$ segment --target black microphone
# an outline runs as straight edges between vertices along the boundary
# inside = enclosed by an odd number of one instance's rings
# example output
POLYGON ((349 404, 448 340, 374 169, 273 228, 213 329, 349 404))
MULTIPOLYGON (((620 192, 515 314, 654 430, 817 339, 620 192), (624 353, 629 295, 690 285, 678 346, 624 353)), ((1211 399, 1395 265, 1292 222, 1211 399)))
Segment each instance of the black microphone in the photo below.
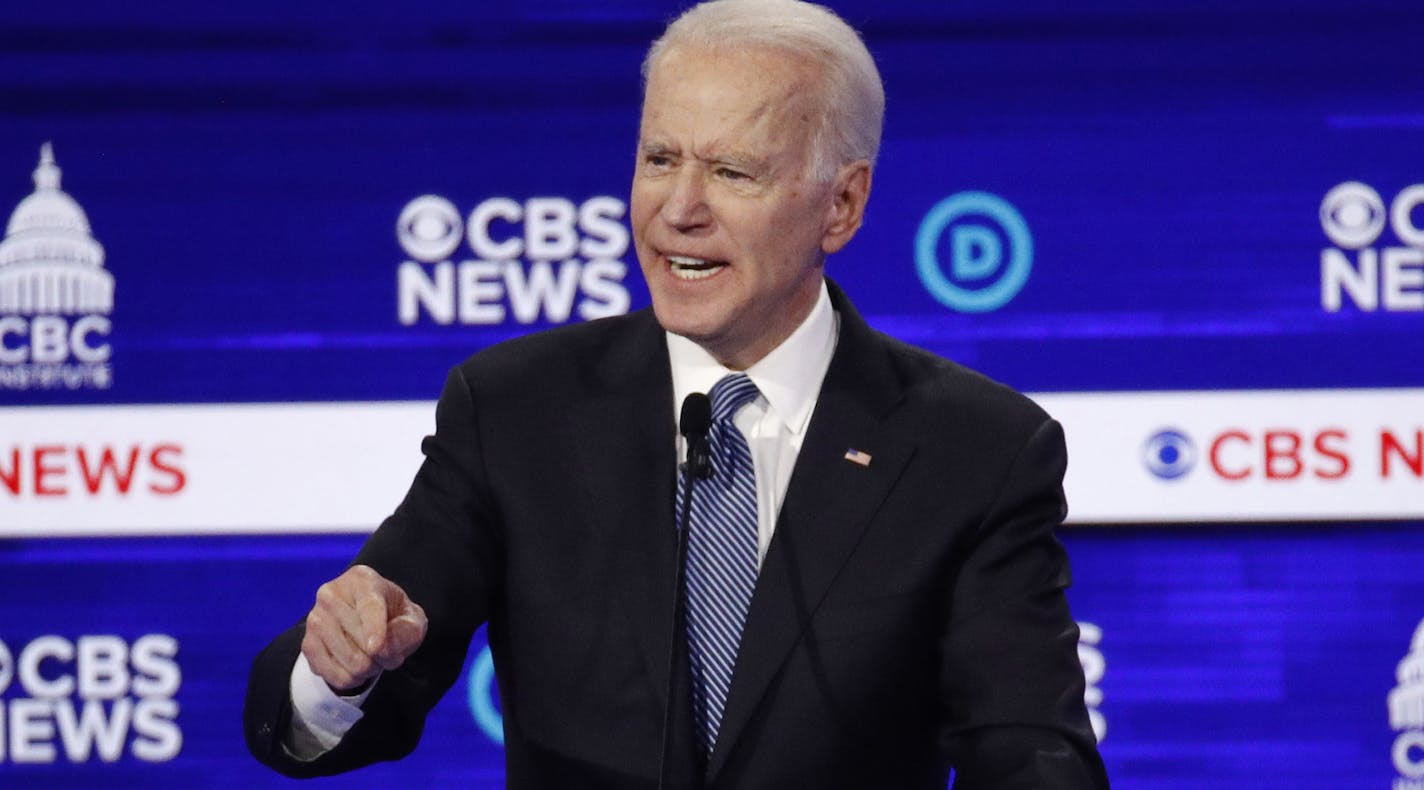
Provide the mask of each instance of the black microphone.
POLYGON ((670 780, 673 718, 672 713, 677 687, 679 640, 684 639, 686 610, 685 572, 691 504, 695 480, 711 478, 712 469, 707 437, 711 422, 711 401, 706 393, 691 393, 684 400, 681 407, 679 430, 686 443, 686 460, 680 467, 682 473, 678 484, 683 487, 682 505, 677 524, 677 559, 674 590, 675 597, 671 640, 668 661, 667 704, 664 712, 663 733, 658 786, 661 790, 672 787, 670 780))
POLYGON ((705 393, 691 393, 685 399, 682 405, 679 429, 687 444, 687 459, 683 468, 699 479, 708 479, 712 472, 707 436, 711 421, 711 406, 710 399, 705 393))

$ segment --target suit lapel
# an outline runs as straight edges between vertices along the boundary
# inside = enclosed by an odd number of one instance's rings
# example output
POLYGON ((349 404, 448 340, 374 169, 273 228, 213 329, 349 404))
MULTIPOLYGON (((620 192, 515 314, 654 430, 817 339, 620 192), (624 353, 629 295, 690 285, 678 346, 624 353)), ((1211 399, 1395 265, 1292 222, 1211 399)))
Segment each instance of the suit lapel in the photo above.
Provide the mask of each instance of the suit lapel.
POLYGON ((892 439, 882 430, 882 420, 902 397, 898 379, 881 341, 831 283, 832 301, 840 315, 841 329, 836 351, 824 382, 778 518, 778 523, 753 594, 717 743, 708 766, 708 779, 715 778, 783 662, 810 623, 810 619, 914 451, 911 443, 892 439), (851 448, 871 455, 869 466, 855 463, 844 457, 851 448))
POLYGON ((590 360, 588 374, 596 383, 590 395, 570 409, 567 419, 585 476, 586 492, 596 526, 605 537, 611 582, 631 629, 660 703, 665 705, 671 635, 676 538, 673 522, 673 489, 676 464, 671 379, 663 332, 649 313, 635 326, 633 338, 611 344, 608 353, 596 361, 590 360))

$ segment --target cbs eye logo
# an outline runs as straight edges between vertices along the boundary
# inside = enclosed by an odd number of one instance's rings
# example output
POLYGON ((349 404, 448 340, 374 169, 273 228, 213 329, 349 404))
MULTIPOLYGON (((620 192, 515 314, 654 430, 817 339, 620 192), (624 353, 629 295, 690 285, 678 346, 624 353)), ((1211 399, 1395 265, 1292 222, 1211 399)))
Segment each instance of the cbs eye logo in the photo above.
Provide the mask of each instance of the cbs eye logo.
POLYGON ((1173 429, 1165 429, 1151 436, 1143 446, 1142 459, 1148 471, 1162 480, 1176 480, 1190 472, 1198 458, 1197 450, 1192 440, 1183 432, 1173 429))
POLYGON ((405 251, 417 260, 433 263, 446 259, 458 248, 463 238, 462 218, 452 203, 444 198, 433 195, 424 195, 409 202, 402 211, 398 219, 397 228, 398 239, 405 251))
POLYGON ((923 219, 915 238, 915 257, 916 271, 928 292, 939 302, 956 311, 966 313, 987 313, 1001 308, 1022 290, 1028 279, 1032 266, 1033 240, 1023 216, 1007 201, 988 192, 970 191, 955 194, 937 203, 923 219), (942 256, 948 256, 947 268, 942 256))
POLYGON ((1355 249, 1367 246, 1379 236, 1385 224, 1386 210, 1383 201, 1377 192, 1367 185, 1357 182, 1346 182, 1338 185, 1330 190, 1323 199, 1320 209, 1320 217, 1322 228, 1330 240, 1341 247, 1355 249))
POLYGON ((0 693, 9 687, 14 674, 14 662, 13 657, 8 648, 3 641, 0 641, 0 693))

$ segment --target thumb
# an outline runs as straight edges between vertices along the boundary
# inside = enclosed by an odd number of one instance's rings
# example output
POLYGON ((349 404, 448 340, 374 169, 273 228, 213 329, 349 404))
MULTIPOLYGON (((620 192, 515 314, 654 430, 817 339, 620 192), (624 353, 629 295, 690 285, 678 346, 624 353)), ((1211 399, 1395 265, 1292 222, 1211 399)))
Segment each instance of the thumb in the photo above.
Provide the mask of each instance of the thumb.
POLYGON ((397 669, 422 643, 428 630, 428 621, 422 607, 408 600, 406 604, 395 617, 388 621, 386 628, 386 639, 382 649, 372 655, 372 659, 385 670, 397 669))

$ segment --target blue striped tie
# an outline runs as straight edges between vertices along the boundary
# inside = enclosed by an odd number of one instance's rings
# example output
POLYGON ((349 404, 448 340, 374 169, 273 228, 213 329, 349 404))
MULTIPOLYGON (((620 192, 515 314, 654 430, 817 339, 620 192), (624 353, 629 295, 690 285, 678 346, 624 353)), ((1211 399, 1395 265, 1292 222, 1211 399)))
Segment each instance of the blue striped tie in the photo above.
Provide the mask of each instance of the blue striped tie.
MULTIPOLYGON (((688 640, 695 694, 695 714, 705 750, 710 754, 714 746, 728 694, 743 627, 757 575, 758 538, 756 480, 748 443, 731 420, 738 409, 759 395, 756 386, 744 373, 724 377, 711 389, 712 421, 708 436, 713 475, 694 487, 689 529, 687 562, 688 640)), ((682 486, 678 486, 678 506, 681 510, 682 486)))

